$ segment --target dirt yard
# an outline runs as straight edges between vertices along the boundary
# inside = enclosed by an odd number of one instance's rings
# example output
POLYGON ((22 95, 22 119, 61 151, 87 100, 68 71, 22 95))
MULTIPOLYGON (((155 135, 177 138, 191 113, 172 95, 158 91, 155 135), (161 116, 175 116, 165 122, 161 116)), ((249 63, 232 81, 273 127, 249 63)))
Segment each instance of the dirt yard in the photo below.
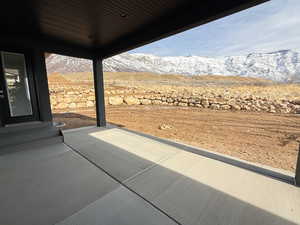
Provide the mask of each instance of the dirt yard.
MULTIPOLYGON (((300 115, 292 114, 279 114, 240 112, 222 111, 217 111, 187 107, 157 106, 109 106, 107 109, 107 118, 108 122, 130 129, 160 137, 178 141, 202 148, 236 157, 253 162, 259 163, 287 170, 294 171, 296 166, 296 161, 300 139, 300 115)), ((86 126, 95 124, 95 112, 87 109, 72 113, 55 113, 55 121, 60 121, 66 123, 65 129, 86 126)))

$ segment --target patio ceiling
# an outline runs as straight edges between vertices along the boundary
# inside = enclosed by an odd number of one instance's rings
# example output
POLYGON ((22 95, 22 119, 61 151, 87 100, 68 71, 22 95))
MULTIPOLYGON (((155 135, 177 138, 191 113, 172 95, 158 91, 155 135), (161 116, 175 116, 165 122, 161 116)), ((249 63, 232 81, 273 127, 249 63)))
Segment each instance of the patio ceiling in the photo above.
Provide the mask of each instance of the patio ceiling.
POLYGON ((25 46, 40 47, 46 51, 85 58, 99 57, 104 58, 129 50, 171 35, 256 5, 264 2, 267 0, 203 0, 199 1, 189 0, 74 0, 29 0, 23 1, 11 0, 6 2, 9 4, 2 4, 0 18, 1 32, 0 43, 17 43, 25 46))

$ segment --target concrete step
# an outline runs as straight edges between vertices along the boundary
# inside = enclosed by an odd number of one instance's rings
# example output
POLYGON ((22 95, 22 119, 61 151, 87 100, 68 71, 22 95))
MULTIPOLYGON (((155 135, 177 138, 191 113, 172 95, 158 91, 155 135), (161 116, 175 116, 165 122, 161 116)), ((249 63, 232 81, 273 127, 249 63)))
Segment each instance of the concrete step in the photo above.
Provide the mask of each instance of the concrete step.
POLYGON ((54 145, 59 143, 63 143, 63 136, 54 136, 56 137, 45 138, 29 142, 21 143, 22 144, 8 145, 0 148, 0 158, 2 154, 3 155, 16 152, 21 151, 31 150, 35 148, 39 148, 41 147, 54 145))
POLYGON ((31 142, 49 138, 60 137, 62 137, 60 130, 52 125, 52 123, 29 123, 31 124, 27 124, 12 126, 1 128, 0 133, 0 150, 5 148, 9 146, 18 145, 31 142))

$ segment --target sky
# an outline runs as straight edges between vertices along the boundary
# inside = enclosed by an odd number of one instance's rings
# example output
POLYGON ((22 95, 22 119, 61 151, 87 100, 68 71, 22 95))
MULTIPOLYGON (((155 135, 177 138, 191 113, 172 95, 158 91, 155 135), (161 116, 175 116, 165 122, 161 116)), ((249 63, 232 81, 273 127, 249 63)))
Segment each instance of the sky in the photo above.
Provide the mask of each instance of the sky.
POLYGON ((160 56, 184 56, 195 55, 211 57, 217 57, 237 55, 243 55, 255 52, 262 52, 262 53, 288 49, 300 52, 300 0, 271 0, 271 1, 260 5, 209 23, 147 45, 130 51, 130 53, 143 53, 152 54, 160 56))

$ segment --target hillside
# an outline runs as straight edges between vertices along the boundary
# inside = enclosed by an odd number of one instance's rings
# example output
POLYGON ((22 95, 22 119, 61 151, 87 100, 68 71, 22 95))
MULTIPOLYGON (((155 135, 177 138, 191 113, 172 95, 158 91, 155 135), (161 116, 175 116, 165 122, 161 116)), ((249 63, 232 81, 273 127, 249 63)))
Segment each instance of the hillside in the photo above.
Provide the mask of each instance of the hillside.
MULTIPOLYGON (((189 87, 194 86, 212 86, 253 85, 259 85, 264 86, 274 84, 274 82, 265 79, 248 77, 231 76, 213 75, 191 76, 187 76, 175 74, 159 74, 144 72, 104 72, 104 80, 106 84, 118 84, 122 86, 128 84, 129 86, 152 85, 166 85, 185 86, 189 87)), ((89 84, 93 85, 93 76, 91 72, 80 72, 76 73, 67 73, 65 74, 53 73, 49 75, 48 79, 51 84, 55 83, 60 84, 71 82, 72 83, 86 84, 91 83, 89 84)))
MULTIPOLYGON (((300 81, 300 53, 289 50, 283 50, 281 51, 266 53, 253 53, 243 56, 231 56, 220 58, 212 58, 195 56, 162 57, 144 54, 132 54, 124 53, 105 60, 103 64, 104 71, 111 72, 145 72, 161 74, 203 75, 222 75, 248 77, 253 77, 271 80, 278 82, 296 82, 300 81)), ((57 55, 52 55, 47 58, 47 67, 49 73, 57 72, 62 73, 87 72, 92 70, 91 60, 74 58, 57 55)))

